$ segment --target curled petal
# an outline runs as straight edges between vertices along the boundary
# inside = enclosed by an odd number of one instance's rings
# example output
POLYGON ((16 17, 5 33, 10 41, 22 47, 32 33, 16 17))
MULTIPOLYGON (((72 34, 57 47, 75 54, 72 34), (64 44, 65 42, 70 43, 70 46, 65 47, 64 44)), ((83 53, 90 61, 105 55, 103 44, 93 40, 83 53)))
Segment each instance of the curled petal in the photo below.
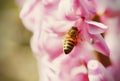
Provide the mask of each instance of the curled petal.
POLYGON ((29 1, 24 2, 24 4, 22 8, 20 14, 20 18, 24 21, 22 21, 25 26, 26 27, 30 30, 32 31, 34 26, 34 20, 35 22, 34 14, 32 13, 35 6, 36 5, 32 6, 33 5, 33 1, 31 0, 29 1))
POLYGON ((35 29, 36 23, 37 25, 41 23, 41 21, 39 20, 43 19, 43 8, 41 6, 43 5, 40 5, 40 0, 27 0, 24 4, 24 5, 21 10, 20 15, 20 19, 21 17, 22 21, 26 28, 33 32, 35 29))
POLYGON ((88 71, 89 81, 114 81, 113 77, 112 76, 105 68, 102 64, 95 60, 90 60, 88 63, 88 71))
POLYGON ((39 41, 42 45, 46 53, 49 54, 50 59, 53 60, 63 52, 63 48, 62 39, 51 33, 47 33, 45 32, 41 35, 42 37, 42 41, 39 41))
POLYGON ((88 28, 88 32, 92 34, 98 34, 102 33, 106 31, 108 27, 105 25, 101 23, 93 21, 85 21, 88 23, 89 27, 88 28))
POLYGON ((92 37, 92 35, 90 36, 94 39, 93 40, 92 44, 96 51, 97 51, 107 56, 109 56, 110 52, 109 49, 101 35, 93 35, 92 37))
MULTIPOLYGON (((37 8, 38 6, 38 2, 39 4, 40 0, 28 0, 30 1, 26 1, 23 6, 20 14, 20 18, 23 18, 27 16, 32 13, 34 13, 33 11, 36 11, 34 10, 39 8, 37 8)), ((34 14, 34 15, 35 15, 36 14, 34 14)))

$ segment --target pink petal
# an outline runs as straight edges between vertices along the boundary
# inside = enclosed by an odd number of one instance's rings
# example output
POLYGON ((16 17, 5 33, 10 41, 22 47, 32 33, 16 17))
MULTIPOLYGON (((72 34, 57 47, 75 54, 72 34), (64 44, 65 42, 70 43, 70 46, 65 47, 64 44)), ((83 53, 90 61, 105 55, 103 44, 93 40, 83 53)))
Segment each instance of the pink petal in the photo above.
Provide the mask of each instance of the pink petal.
POLYGON ((93 38, 93 43, 92 44, 96 51, 97 51, 107 56, 109 56, 110 52, 109 49, 101 35, 91 35, 91 38, 93 38))
POLYGON ((20 14, 20 17, 23 18, 31 13, 35 13, 33 12, 35 9, 39 9, 36 7, 38 7, 38 3, 41 1, 38 0, 28 0, 30 1, 26 1, 23 6, 20 14))
POLYGON ((63 18, 64 16, 67 20, 74 21, 80 18, 81 14, 81 11, 79 6, 81 5, 79 4, 78 0, 64 0, 60 2, 59 7, 59 13, 62 12, 63 18), (66 5, 67 5, 67 6, 66 7, 66 5))
POLYGON ((72 80, 69 81, 90 81, 88 79, 88 75, 84 73, 80 73, 75 76, 74 77, 72 80))
POLYGON ((92 3, 88 0, 79 0, 81 6, 81 10, 82 14, 81 16, 86 18, 87 19, 91 18, 91 16, 93 16, 96 12, 94 7, 92 3))
MULTIPOLYGON (((41 4, 37 4, 41 2, 38 0, 33 0, 35 1, 31 0, 30 1, 26 1, 23 6, 20 13, 20 17, 22 20, 22 21, 26 28, 30 30, 30 31, 34 31, 35 26, 36 24, 36 20, 38 23, 37 19, 41 18, 39 13, 39 15, 38 16, 39 8, 38 6, 41 4)), ((42 10, 42 9, 41 8, 41 10, 42 10)))
POLYGON ((88 23, 89 27, 88 28, 88 32, 92 34, 98 34, 102 33, 106 31, 108 27, 105 25, 101 23, 93 21, 85 21, 88 23))
POLYGON ((63 21, 57 21, 53 20, 50 24, 52 25, 50 26, 49 27, 49 28, 52 32, 57 34, 60 35, 65 35, 66 32, 73 26, 75 22, 63 21), (67 24, 66 25, 66 23, 67 23, 67 24))
POLYGON ((39 43, 40 39, 39 41, 40 36, 40 32, 39 31, 35 31, 37 32, 33 33, 33 35, 30 41, 31 45, 30 43, 33 53, 34 53, 36 58, 40 58, 38 57, 42 56, 43 52, 42 50, 43 50, 39 45, 39 43))
POLYGON ((26 28, 33 32, 36 28, 36 24, 37 25, 39 25, 39 27, 41 26, 39 24, 41 24, 41 22, 43 19, 43 8, 41 4, 40 6, 40 0, 31 0, 29 1, 29 0, 25 2, 27 3, 24 3, 24 7, 23 5, 22 9, 20 13, 20 17, 22 20, 22 21, 26 28))
MULTIPOLYGON (((58 77, 59 75, 58 76, 59 71, 59 67, 58 69, 57 64, 52 62, 48 60, 49 59, 45 57, 47 56, 44 57, 44 56, 38 59, 38 64, 39 68, 38 66, 39 70, 38 68, 39 72, 39 78, 40 80, 38 81, 60 81, 60 78, 58 77)), ((59 61, 58 59, 57 61, 59 61)), ((58 63, 58 65, 59 65, 59 64, 58 63)))
POLYGON ((42 0, 42 3, 46 9, 46 10, 50 10, 54 9, 58 6, 58 2, 59 4, 60 0, 42 0))
POLYGON ((63 53, 63 44, 61 38, 56 35, 52 33, 43 32, 41 35, 41 40, 43 41, 39 41, 42 46, 43 46, 44 50, 49 56, 51 60, 53 60, 58 56, 63 53))
POLYGON ((65 59, 63 59, 62 63, 60 64, 62 64, 61 68, 65 68, 63 70, 63 72, 71 72, 73 68, 78 67, 85 63, 84 59, 80 58, 80 53, 75 53, 74 57, 73 54, 71 57, 71 54, 67 55, 65 59))
POLYGON ((95 60, 90 60, 88 63, 88 71, 89 81, 114 81, 114 80, 112 76, 102 64, 95 60))

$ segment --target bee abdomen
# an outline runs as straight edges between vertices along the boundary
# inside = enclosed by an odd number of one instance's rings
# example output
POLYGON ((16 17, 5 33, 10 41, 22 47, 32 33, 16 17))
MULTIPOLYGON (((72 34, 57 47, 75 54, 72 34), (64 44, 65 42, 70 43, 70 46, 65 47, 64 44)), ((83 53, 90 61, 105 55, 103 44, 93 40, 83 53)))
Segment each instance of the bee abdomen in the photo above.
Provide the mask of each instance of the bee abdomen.
POLYGON ((74 46, 74 42, 70 40, 65 40, 64 43, 64 50, 65 54, 69 54, 72 50, 74 46))

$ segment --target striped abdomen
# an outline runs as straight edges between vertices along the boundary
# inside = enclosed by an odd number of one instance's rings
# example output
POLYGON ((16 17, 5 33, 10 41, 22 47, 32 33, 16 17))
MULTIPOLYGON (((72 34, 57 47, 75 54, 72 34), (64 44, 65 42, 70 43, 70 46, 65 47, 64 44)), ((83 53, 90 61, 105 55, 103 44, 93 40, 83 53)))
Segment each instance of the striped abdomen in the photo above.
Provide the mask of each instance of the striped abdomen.
POLYGON ((76 40, 70 38, 66 38, 64 41, 64 52, 65 54, 69 54, 72 50, 76 44, 76 40))

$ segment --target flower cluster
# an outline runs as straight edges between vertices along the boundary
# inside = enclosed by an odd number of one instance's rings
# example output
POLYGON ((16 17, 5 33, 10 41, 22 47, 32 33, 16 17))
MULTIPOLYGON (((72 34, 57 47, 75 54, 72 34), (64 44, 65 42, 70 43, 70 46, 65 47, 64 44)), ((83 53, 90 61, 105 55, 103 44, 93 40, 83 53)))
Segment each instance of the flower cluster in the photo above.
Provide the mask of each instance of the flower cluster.
POLYGON ((31 46, 32 50, 34 53, 36 58, 37 58, 40 71, 39 70, 40 76, 40 81, 118 81, 120 80, 119 75, 120 74, 119 65, 120 54, 119 47, 120 46, 118 42, 120 39, 119 33, 120 31, 119 25, 120 27, 120 15, 118 14, 119 10, 116 5, 110 5, 107 3, 116 3, 120 1, 118 0, 114 1, 110 0, 103 1, 99 0, 27 0, 23 2, 20 17, 26 28, 30 30, 33 34, 33 36, 31 39, 31 46), (79 42, 74 47, 72 51, 67 55, 66 56, 63 50, 63 42, 65 38, 65 35, 73 26, 77 28, 79 32, 78 37, 80 38, 76 41, 79 42), (108 59, 107 61, 106 63, 106 59, 108 59))

